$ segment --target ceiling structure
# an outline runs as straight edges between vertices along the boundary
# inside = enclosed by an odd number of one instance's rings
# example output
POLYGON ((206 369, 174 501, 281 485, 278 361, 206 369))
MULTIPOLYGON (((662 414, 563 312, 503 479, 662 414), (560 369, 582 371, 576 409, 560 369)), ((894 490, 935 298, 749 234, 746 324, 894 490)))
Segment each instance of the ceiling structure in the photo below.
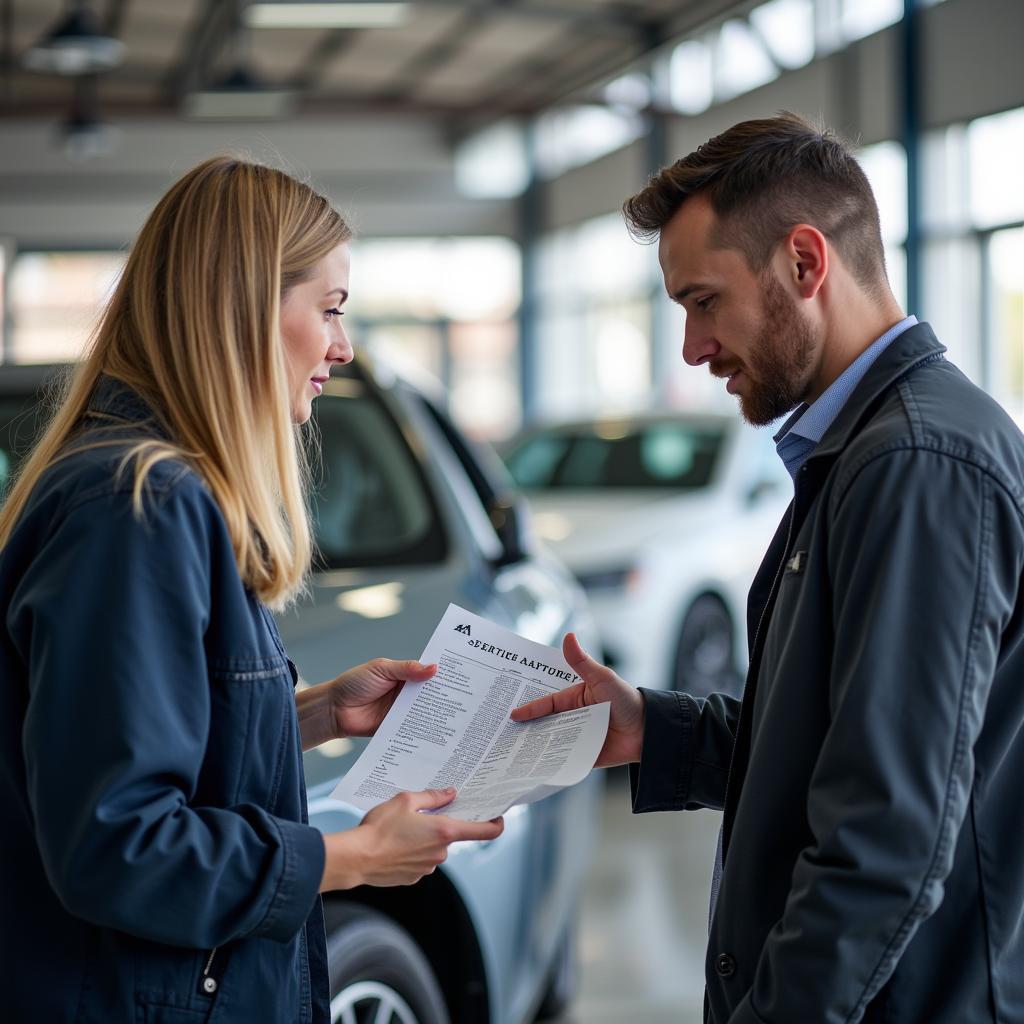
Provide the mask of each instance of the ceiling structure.
POLYGON ((188 95, 209 85, 241 62, 266 85, 294 92, 296 117, 375 112, 442 116, 458 131, 501 115, 525 115, 585 96, 588 89, 625 70, 645 54, 732 10, 748 6, 733 0, 410 0, 407 19, 394 27, 357 29, 239 28, 245 4, 232 0, 94 0, 90 5, 102 28, 125 43, 124 64, 85 83, 24 70, 22 54, 57 22, 67 6, 64 0, 0 0, 0 118, 53 116, 67 110, 77 90, 87 89, 104 115, 178 116, 188 95))

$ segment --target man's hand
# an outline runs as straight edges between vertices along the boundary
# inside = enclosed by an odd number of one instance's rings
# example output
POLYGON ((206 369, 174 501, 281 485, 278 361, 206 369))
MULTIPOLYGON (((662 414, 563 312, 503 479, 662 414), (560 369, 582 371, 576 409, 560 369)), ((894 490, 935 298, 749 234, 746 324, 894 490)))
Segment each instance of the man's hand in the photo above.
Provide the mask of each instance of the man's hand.
POLYGON ((563 642, 563 656, 583 681, 546 697, 541 697, 514 710, 511 715, 513 721, 524 722, 551 714, 578 709, 603 702, 611 703, 608 734, 594 767, 604 767, 639 761, 642 745, 644 721, 644 703, 641 694, 612 671, 585 654, 574 633, 568 633, 563 642))

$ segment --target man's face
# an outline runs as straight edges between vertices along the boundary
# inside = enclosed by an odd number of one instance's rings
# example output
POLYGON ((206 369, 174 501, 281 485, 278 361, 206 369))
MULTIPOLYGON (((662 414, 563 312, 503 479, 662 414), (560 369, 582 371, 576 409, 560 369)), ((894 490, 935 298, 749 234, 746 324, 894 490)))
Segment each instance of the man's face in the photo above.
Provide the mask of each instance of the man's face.
POLYGON ((727 380, 726 391, 739 397, 742 416, 754 426, 774 421, 794 408, 809 390, 820 358, 820 342, 814 327, 780 281, 772 263, 760 274, 751 269, 741 251, 711 246, 716 217, 708 201, 700 196, 689 199, 661 232, 659 254, 666 290, 686 311, 683 357, 689 365, 708 364, 711 374, 727 380))

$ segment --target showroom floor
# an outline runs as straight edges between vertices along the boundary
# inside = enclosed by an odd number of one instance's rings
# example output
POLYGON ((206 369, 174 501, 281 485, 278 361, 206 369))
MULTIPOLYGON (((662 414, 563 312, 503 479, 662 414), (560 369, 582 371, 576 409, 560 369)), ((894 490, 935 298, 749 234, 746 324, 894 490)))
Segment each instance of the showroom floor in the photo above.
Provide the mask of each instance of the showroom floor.
POLYGON ((601 839, 586 885, 580 933, 581 986, 571 1014, 556 1021, 563 1024, 701 1024, 703 963, 706 940, 708 895, 720 815, 710 811, 632 815, 629 808, 628 780, 623 770, 609 773, 604 797, 601 839))

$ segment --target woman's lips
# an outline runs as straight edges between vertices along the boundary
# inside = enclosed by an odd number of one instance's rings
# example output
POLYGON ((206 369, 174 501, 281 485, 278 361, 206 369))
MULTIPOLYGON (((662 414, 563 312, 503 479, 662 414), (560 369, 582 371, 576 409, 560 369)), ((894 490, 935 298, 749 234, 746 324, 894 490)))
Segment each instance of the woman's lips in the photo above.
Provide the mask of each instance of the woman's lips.
POLYGON ((315 390, 317 395, 322 394, 323 386, 322 379, 312 378, 311 377, 310 382, 315 390))

